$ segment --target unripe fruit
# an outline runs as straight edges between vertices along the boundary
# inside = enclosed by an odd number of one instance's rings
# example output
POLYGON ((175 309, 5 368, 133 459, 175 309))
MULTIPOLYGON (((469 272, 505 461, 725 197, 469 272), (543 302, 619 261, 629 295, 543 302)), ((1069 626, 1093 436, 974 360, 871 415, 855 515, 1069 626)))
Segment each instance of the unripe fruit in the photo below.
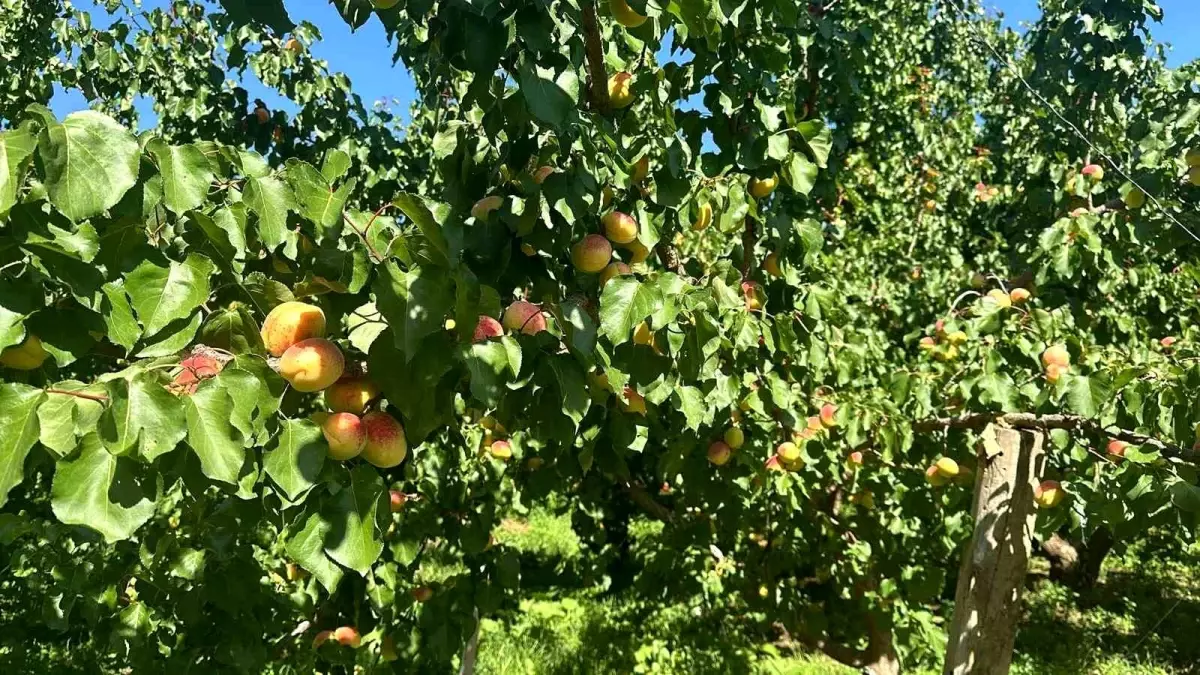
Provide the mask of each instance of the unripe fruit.
POLYGON ((934 465, 941 476, 945 478, 952 478, 956 476, 960 473, 960 468, 957 462, 951 458, 947 457, 942 457, 937 460, 934 465))
POLYGON ((489 448, 489 451, 492 457, 501 460, 509 460, 513 455, 510 442, 503 440, 497 440, 492 443, 489 448))
POLYGON ((923 205, 924 210, 931 213, 935 211, 937 207, 937 202, 931 199, 925 201, 923 205))
POLYGON ((363 413, 370 402, 380 394, 379 388, 367 377, 343 377, 330 386, 324 393, 325 404, 332 412, 359 415, 363 413))
POLYGON ((763 295, 761 287, 757 282, 742 282, 742 289, 745 301, 745 306, 748 311, 760 311, 763 307, 763 295))
POLYGON ((1196 147, 1188 150, 1185 155, 1185 161, 1188 167, 1195 167, 1200 166, 1200 147, 1196 147))
POLYGON ((848 457, 848 462, 852 467, 857 468, 862 466, 864 462, 864 457, 862 451, 852 451, 848 457))
POLYGON ((545 463, 544 459, 540 457, 530 457, 526 462, 526 468, 530 471, 536 471, 543 467, 545 463))
POLYGON ((971 287, 977 290, 981 289, 987 284, 987 279, 984 274, 977 272, 972 275, 970 282, 971 287))
POLYGON ((407 444, 404 429, 400 423, 387 413, 379 411, 373 411, 361 418, 366 431, 367 441, 361 455, 369 463, 380 468, 390 468, 401 464, 407 456, 407 444))
POLYGON ((1000 289, 992 289, 987 294, 987 298, 991 299, 998 308, 1007 308, 1012 305, 1012 301, 1009 295, 1000 289))
POLYGON ((951 332, 947 336, 947 342, 952 345, 960 345, 966 343, 968 339, 967 334, 961 330, 951 332))
POLYGON ((1034 495, 1035 503, 1042 508, 1053 508, 1063 501, 1066 495, 1059 482, 1052 480, 1044 480, 1035 488, 1034 495))
POLYGON ((630 105, 633 101, 634 97, 632 89, 633 80, 633 76, 626 72, 619 72, 608 79, 608 90, 610 103, 613 108, 618 109, 624 108, 630 105))
POLYGON ((625 411, 642 415, 646 415, 647 409, 644 397, 631 387, 626 387, 624 391, 624 396, 625 400, 618 400, 619 404, 625 411))
POLYGON ((794 442, 788 441, 778 444, 776 451, 776 455, 783 464, 789 464, 798 461, 801 457, 801 450, 794 442))
POLYGON ((716 466, 724 466, 729 460, 732 453, 732 449, 729 445, 722 441, 716 441, 709 445, 707 452, 707 457, 709 462, 716 466))
POLYGON ((270 112, 267 108, 263 107, 257 107, 254 112, 257 120, 260 124, 264 124, 268 122, 270 118, 270 112))
POLYGON ((305 303, 290 301, 276 306, 267 316, 260 331, 260 335, 267 350, 274 356, 282 356, 287 349, 298 342, 312 338, 319 338, 325 335, 326 324, 325 315, 319 307, 305 303))
POLYGON ((362 421, 357 415, 346 412, 337 412, 326 418, 322 425, 322 431, 328 444, 328 455, 331 459, 342 461, 351 459, 359 455, 364 448, 367 440, 366 430, 362 421))
POLYGON ((1132 188, 1123 195, 1123 202, 1128 209, 1138 209, 1142 207, 1146 200, 1146 194, 1141 190, 1137 188, 1132 188))
POLYGON ((503 327, 509 331, 518 332, 528 335, 534 335, 546 330, 546 321, 539 307, 526 301, 520 300, 512 303, 505 311, 503 317, 503 327))
POLYGON ((836 418, 837 406, 827 403, 821 407, 819 415, 819 420, 822 426, 828 430, 837 426, 836 418))
POLYGON ((1109 456, 1115 458, 1123 458, 1128 445, 1126 442, 1114 439, 1107 444, 1106 451, 1109 456))
POLYGON ((654 334, 646 321, 642 321, 635 328, 633 336, 633 340, 635 344, 655 347, 655 341, 654 334))
POLYGON ((622 25, 628 28, 636 28, 645 23, 647 17, 640 14, 630 7, 625 0, 610 0, 610 10, 614 18, 622 25))
POLYGON ((279 373, 285 379, 298 391, 308 393, 320 391, 334 384, 342 375, 344 368, 344 357, 335 343, 322 338, 310 338, 296 343, 285 351, 279 362, 279 373))
POLYGON ((285 568, 285 576, 287 580, 293 582, 301 580, 307 576, 307 573, 298 565, 294 563, 288 563, 285 568))
POLYGON ((601 195, 601 208, 604 209, 608 208, 611 204, 614 198, 614 193, 612 187, 607 185, 603 187, 601 195))
POLYGON ((1098 182, 1102 180, 1104 175, 1104 171, 1103 167, 1097 164, 1089 164, 1081 169, 1081 174, 1089 178, 1093 182, 1098 182))
POLYGON ((759 597, 765 599, 769 597, 770 593, 770 589, 767 586, 763 585, 759 587, 758 592, 759 597))
POLYGON ((397 490, 391 490, 389 494, 389 505, 392 513, 396 513, 402 510, 407 500, 407 496, 404 492, 397 490))
POLYGON ((390 636, 386 636, 381 643, 380 655, 381 659, 386 662, 393 662, 398 660, 399 656, 396 650, 394 641, 390 636))
POLYGON ((775 278, 781 278, 783 275, 780 267, 779 266, 778 255, 774 252, 767 254, 762 265, 763 270, 767 272, 771 276, 775 278))
POLYGON ((731 448, 735 450, 739 449, 744 445, 745 439, 744 431, 738 427, 733 427, 728 429, 727 429, 723 436, 724 442, 731 448))
POLYGON ((614 261, 605 267, 601 272, 599 276, 599 283, 602 288, 613 278, 617 276, 631 274, 631 268, 625 263, 618 261, 614 261))
POLYGON ((500 337, 504 335, 504 329, 500 322, 494 318, 486 315, 480 315, 473 336, 473 342, 477 343, 484 342, 491 338, 500 337))
POLYGON ((49 355, 42 346, 42 342, 37 336, 29 333, 21 344, 5 348, 0 354, 0 365, 17 370, 33 370, 40 368, 49 355))
POLYGON ((1200 166, 1194 166, 1189 169, 1188 174, 1188 180, 1192 186, 1200 186, 1200 166))
POLYGON ((935 487, 940 487, 946 484, 948 479, 941 474, 937 466, 938 465, 930 465, 925 471, 925 479, 928 484, 935 487))
POLYGON ((638 223, 629 215, 618 211, 614 211, 603 216, 602 222, 607 238, 612 242, 618 244, 629 244, 637 239, 638 223))
POLYGON ((490 196, 479 200, 473 206, 471 210, 471 215, 477 220, 482 221, 486 221, 491 212, 499 208, 503 205, 503 198, 499 196, 490 196))
POLYGON ((376 9, 386 10, 394 7, 399 4, 399 0, 372 0, 373 4, 376 9))
POLYGON ((648 155, 644 155, 634 163, 631 175, 631 182, 635 184, 640 183, 648 177, 650 167, 648 155))
POLYGON ((528 257, 533 257, 537 255, 536 249, 530 244, 526 242, 521 244, 520 247, 521 252, 528 257))
POLYGON ((713 212, 711 204, 705 203, 698 208, 696 219, 692 223, 690 228, 694 231, 701 231, 705 229, 711 224, 712 220, 713 212))
POLYGON ((353 648, 358 648, 361 643, 361 638, 357 630, 348 626, 343 626, 334 630, 331 637, 342 646, 347 646, 353 648))
POLYGON ((433 590, 426 586, 422 586, 415 588, 410 592, 414 600, 419 603, 424 603, 429 601, 433 595, 433 590))
POLYGON ((539 185, 543 184, 546 179, 555 172, 555 168, 551 166, 543 166, 535 170, 532 176, 534 182, 539 185))
POLYGON ((643 263, 649 258, 650 250, 643 244, 640 241, 636 240, 625 247, 630 253, 630 257, 629 264, 634 265, 643 263))
POLYGON ((1031 296, 1030 291, 1024 288, 1015 288, 1010 291, 1009 296, 1010 300, 1013 305, 1020 305, 1027 301, 1031 296))
POLYGON ((958 347, 954 345, 950 345, 943 349, 934 351, 933 355, 935 359, 941 362, 947 362, 955 360, 959 353, 958 347))
POLYGON ((772 175, 771 177, 763 179, 753 178, 749 181, 748 188, 751 195, 756 199, 762 199, 770 195, 776 188, 778 184, 778 175, 772 175))
POLYGON ((1070 355, 1066 347, 1061 344, 1056 344, 1051 346, 1045 350, 1041 356, 1041 360, 1043 365, 1048 368, 1052 365, 1057 365, 1064 368, 1070 366, 1070 355))
POLYGON ((586 273, 596 273, 604 269, 611 260, 612 247, 608 240, 602 236, 593 234, 585 237, 573 246, 571 254, 572 261, 577 270, 586 273))

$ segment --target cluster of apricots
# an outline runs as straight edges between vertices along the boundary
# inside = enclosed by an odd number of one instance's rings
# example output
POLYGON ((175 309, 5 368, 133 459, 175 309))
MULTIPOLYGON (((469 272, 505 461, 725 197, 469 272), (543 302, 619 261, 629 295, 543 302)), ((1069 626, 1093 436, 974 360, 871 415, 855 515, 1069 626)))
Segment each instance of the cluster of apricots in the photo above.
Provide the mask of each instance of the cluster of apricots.
POLYGON ((368 409, 380 393, 378 386, 362 374, 345 376, 345 359, 337 345, 324 337, 326 330, 326 316, 318 306, 293 301, 280 304, 269 313, 262 326, 261 336, 268 353, 279 358, 278 369, 280 374, 297 391, 308 393, 323 391, 325 403, 329 411, 314 415, 328 443, 328 457, 343 462, 360 456, 372 465, 382 468, 396 467, 407 457, 407 443, 403 426, 387 412, 368 409))
POLYGON ((802 448, 808 441, 816 438, 837 426, 837 406, 827 402, 821 406, 818 415, 807 417, 805 428, 794 431, 791 440, 783 442, 778 445, 774 454, 766 460, 765 465, 768 471, 797 471, 803 468, 804 464, 802 448))

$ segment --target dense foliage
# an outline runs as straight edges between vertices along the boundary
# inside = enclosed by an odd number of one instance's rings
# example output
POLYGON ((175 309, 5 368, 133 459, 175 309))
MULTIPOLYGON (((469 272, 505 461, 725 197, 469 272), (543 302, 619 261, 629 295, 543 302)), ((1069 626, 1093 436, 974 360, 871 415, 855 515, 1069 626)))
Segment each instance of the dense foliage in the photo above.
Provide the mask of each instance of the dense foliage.
POLYGON ((650 598, 703 597, 700 613, 732 608, 846 661, 880 667, 935 657, 946 589, 972 525, 967 514, 978 424, 959 421, 1021 412, 1054 419, 1038 532, 1130 540, 1154 525, 1192 535, 1200 505, 1196 471, 1197 205, 1200 190, 1200 68, 1169 69, 1146 27, 1160 10, 1144 0, 1044 0, 1044 18, 1020 37, 956 0, 673 2, 558 0, 333 2, 351 27, 380 19, 421 91, 408 125, 356 99, 347 80, 307 53, 319 30, 292 22, 280 2, 174 0, 164 11, 106 2, 115 22, 103 30, 67 2, 0 1, 0 342, 0 539, 10 572, 0 583, 4 604, 25 607, 28 630, 87 643, 105 668, 306 668, 317 662, 420 672, 448 672, 480 620, 520 601, 525 579, 518 555, 490 537, 502 518, 546 500, 570 511, 596 584, 640 587, 650 598), (631 560, 628 527, 635 510, 664 521, 656 550, 631 560), (246 70, 296 103, 295 111, 269 111, 233 82, 246 70), (46 107, 55 86, 82 92, 95 108, 58 119, 46 107), (160 126, 135 136, 137 98, 150 98, 160 126))

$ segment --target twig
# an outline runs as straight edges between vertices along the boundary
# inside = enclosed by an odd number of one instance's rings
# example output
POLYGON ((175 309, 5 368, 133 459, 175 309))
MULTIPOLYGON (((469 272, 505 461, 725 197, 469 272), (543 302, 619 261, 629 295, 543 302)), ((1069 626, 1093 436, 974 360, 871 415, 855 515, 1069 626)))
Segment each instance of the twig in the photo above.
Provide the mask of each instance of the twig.
POLYGON ((88 394, 88 393, 49 388, 44 390, 47 394, 57 394, 71 396, 98 402, 103 403, 107 403, 109 400, 107 396, 102 394, 88 394))
POLYGON ((1148 447, 1159 452, 1164 456, 1176 458, 1193 463, 1200 463, 1200 451, 1184 448, 1140 433, 1112 427, 1107 428, 1095 421, 1081 416, 1058 414, 1011 413, 1007 414, 983 413, 968 413, 960 416, 928 419, 915 422, 912 427, 915 432, 927 432, 950 428, 961 429, 980 429, 992 422, 1014 428, 1048 430, 1057 429, 1082 431, 1148 447))
MULTIPOLYGON (((353 232, 358 235, 365 245, 375 262, 383 262, 385 259, 377 252, 369 241, 364 231, 360 231, 354 224, 347 213, 343 212, 343 219, 353 232)), ((371 219, 373 223, 374 218, 371 219)))

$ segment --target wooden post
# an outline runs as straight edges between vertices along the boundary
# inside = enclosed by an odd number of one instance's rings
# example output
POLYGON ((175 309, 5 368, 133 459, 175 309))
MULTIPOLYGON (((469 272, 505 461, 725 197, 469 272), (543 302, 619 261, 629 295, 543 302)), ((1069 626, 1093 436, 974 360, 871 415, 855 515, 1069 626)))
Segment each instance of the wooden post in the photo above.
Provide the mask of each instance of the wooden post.
POLYGON ((1043 432, 988 425, 983 431, 979 450, 973 514, 976 523, 974 533, 962 559, 943 673, 947 675, 999 675, 1009 672, 1020 611, 1020 598, 1031 549, 1031 536, 1036 515, 1033 494, 1042 466, 1043 432))

